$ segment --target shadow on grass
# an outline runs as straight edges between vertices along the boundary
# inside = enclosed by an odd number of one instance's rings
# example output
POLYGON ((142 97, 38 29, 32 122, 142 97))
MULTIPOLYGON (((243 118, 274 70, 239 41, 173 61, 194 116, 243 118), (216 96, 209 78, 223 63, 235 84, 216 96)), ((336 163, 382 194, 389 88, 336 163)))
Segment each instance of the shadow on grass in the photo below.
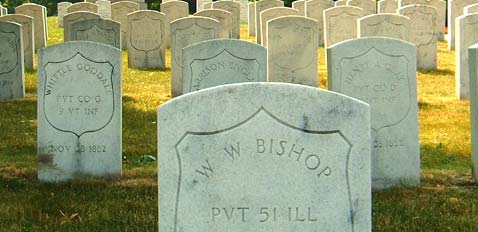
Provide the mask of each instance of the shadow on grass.
POLYGON ((440 77, 441 76, 445 77, 454 76, 455 74, 456 73, 452 70, 448 69, 437 69, 437 70, 419 71, 419 72, 424 74, 436 76, 440 77))
POLYGON ((431 104, 427 102, 418 101, 418 107, 420 110, 429 109, 445 109, 446 107, 445 105, 441 104, 431 104))

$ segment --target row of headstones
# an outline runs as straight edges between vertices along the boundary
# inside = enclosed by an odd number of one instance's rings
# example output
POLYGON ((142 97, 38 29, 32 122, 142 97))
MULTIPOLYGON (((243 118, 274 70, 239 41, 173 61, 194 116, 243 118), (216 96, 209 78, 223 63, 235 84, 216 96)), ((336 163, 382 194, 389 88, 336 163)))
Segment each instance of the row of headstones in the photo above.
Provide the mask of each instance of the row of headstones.
MULTIPOLYGON (((230 10, 235 12, 233 13, 234 15, 236 11, 239 15, 240 24, 241 23, 248 23, 248 0, 235 0, 236 4, 227 4, 229 9, 226 10, 230 10)), ((216 3, 211 0, 196 0, 196 12, 215 8, 213 5, 216 3)), ((225 1, 223 0, 219 0, 223 2, 225 1)))

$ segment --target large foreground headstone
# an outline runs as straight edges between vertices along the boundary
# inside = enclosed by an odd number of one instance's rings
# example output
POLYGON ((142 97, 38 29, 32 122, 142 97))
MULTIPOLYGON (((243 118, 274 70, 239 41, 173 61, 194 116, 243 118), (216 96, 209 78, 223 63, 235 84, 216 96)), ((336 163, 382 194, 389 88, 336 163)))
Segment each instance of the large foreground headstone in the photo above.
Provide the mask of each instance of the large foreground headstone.
POLYGON ((235 83, 248 82, 267 82, 267 62, 266 49, 259 45, 244 41, 232 39, 218 39, 216 40, 209 40, 191 45, 183 49, 183 94, 215 86, 235 83))
POLYGON ((71 24, 71 41, 77 41, 75 40, 96 42, 105 44, 121 49, 121 38, 120 23, 115 21, 99 18, 101 19, 88 19, 79 21, 71 24))
POLYGON ((34 29, 33 18, 29 16, 18 14, 8 14, 0 17, 0 21, 4 21, 17 23, 22 26, 23 47, 23 51, 24 63, 25 69, 32 70, 34 69, 34 37, 33 39, 34 29))
POLYGON ((469 83, 468 52, 468 48, 472 45, 478 43, 478 33, 476 33, 478 29, 478 13, 472 13, 474 14, 462 15, 456 19, 455 46, 456 51, 455 54, 455 64, 456 68, 455 73, 455 85, 456 95, 458 99, 463 100, 470 99, 470 92, 469 94, 470 87, 469 83))
POLYGON ((24 68, 22 32, 21 25, 13 22, 0 22, 0 100, 23 98, 25 94, 24 77, 24 68))
POLYGON ((307 85, 314 87, 318 87, 318 54, 317 49, 318 39, 318 22, 313 19, 300 16, 282 16, 268 21, 267 25, 268 33, 267 57, 268 67, 268 81, 273 82, 283 82, 307 85))
POLYGON ((46 11, 43 6, 37 4, 31 3, 27 3, 19 6, 15 8, 15 14, 21 14, 26 15, 32 17, 34 21, 34 33, 35 53, 39 49, 45 47, 46 45, 47 34, 46 29, 46 11))
POLYGON ((122 159, 121 152, 122 129, 121 82, 121 51, 116 48, 98 43, 82 41, 75 41, 53 46, 40 50, 39 57, 38 88, 38 178, 44 182, 52 182, 87 176, 93 176, 111 178, 117 178, 121 176, 122 159))
POLYGON ((420 151, 418 133, 418 112, 416 74, 416 48, 413 44, 400 40, 381 37, 370 37, 345 41, 334 45, 327 50, 327 62, 329 89, 364 101, 370 104, 372 125, 372 179, 374 188, 385 188, 393 186, 418 186, 420 182, 420 151))
POLYGON ((243 83, 212 88, 188 94, 163 104, 158 111, 158 151, 160 159, 158 163, 159 195, 159 231, 225 231, 234 232, 257 231, 285 231, 310 232, 314 231, 367 232, 371 230, 370 139, 370 112, 367 104, 340 94, 305 86, 280 83, 243 83))
POLYGON ((472 167, 472 175, 475 182, 478 182, 478 45, 473 45, 468 49, 469 57, 469 63, 470 89, 470 111, 471 117, 470 122, 471 120, 471 145, 472 167))
POLYGON ((164 34, 165 14, 160 12, 149 10, 142 10, 128 14, 128 32, 127 36, 128 52, 128 66, 132 68, 146 68, 150 69, 155 68, 159 68, 163 69, 166 68, 165 63, 165 53, 164 34))
POLYGON ((179 96, 182 92, 183 88, 182 83, 183 66, 182 49, 190 45, 206 40, 215 39, 219 38, 219 22, 214 19, 198 16, 190 16, 192 17, 187 17, 176 20, 171 23, 171 91, 172 97, 179 96))

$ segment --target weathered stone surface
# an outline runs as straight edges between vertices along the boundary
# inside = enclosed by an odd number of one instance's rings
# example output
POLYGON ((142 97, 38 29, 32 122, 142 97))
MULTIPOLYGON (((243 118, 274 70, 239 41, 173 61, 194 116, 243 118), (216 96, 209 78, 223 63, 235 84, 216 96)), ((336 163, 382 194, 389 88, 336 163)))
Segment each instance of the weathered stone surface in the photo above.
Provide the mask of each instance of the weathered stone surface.
POLYGON ((263 47, 259 45, 245 41, 230 39, 218 39, 216 40, 209 40, 194 44, 183 49, 183 94, 211 87, 228 84, 247 82, 267 82, 267 50, 263 47))
POLYGON ((63 16, 67 14, 67 8, 73 4, 69 2, 60 2, 57 4, 57 8, 58 14, 57 13, 58 26, 61 28, 63 28, 63 16))
POLYGON ((456 19, 455 35, 456 37, 455 46, 456 50, 455 55, 455 64, 456 68, 455 73, 455 85, 456 95, 458 99, 463 100, 470 99, 470 95, 469 72, 468 61, 469 63, 468 48, 472 45, 478 43, 478 34, 476 33, 478 29, 478 14, 474 13, 472 14, 462 15, 456 19))
POLYGON ((336 0, 334 5, 337 6, 347 6, 347 4, 348 0, 336 0))
POLYGON ((307 1, 303 0, 297 0, 299 1, 294 1, 292 4, 292 8, 297 10, 299 11, 299 15, 301 16, 305 16, 306 15, 305 10, 305 2, 307 1))
POLYGON ((284 82, 307 85, 314 87, 318 87, 318 54, 317 50, 318 36, 318 22, 312 19, 300 16, 282 16, 267 22, 268 34, 267 56, 268 64, 268 81, 275 82, 284 82))
POLYGON ((347 3, 347 5, 351 6, 355 6, 363 9, 365 15, 374 14, 376 14, 376 1, 374 0, 349 0, 347 3))
POLYGON ((398 8, 398 1, 396 0, 379 0, 377 3, 377 12, 380 13, 396 13, 396 11, 398 8))
POLYGON ((249 1, 247 0, 233 0, 235 1, 239 3, 240 3, 240 24, 244 24, 248 23, 248 5, 249 1))
POLYGON ((212 2, 207 2, 209 3, 204 3, 203 6, 204 9, 212 9, 212 2))
POLYGON ((476 4, 472 4, 467 6, 463 8, 463 13, 464 15, 474 13, 478 13, 478 3, 476 4))
POLYGON ((318 231, 371 231, 370 136, 370 112, 367 104, 340 94, 306 86, 278 83, 244 83, 217 87, 188 94, 163 104, 158 111, 158 147, 159 211, 160 231, 225 231, 234 232, 257 231, 318 231))
POLYGON ((447 3, 447 16, 448 36, 447 40, 448 42, 448 46, 450 50, 454 50, 455 48, 455 22, 456 18, 462 15, 463 15, 463 9, 465 6, 477 3, 476 0, 448 0, 447 3))
POLYGON ((26 15, 32 17, 34 21, 34 41, 35 53, 39 49, 45 47, 46 45, 47 34, 46 29, 46 17, 45 10, 43 6, 31 3, 27 3, 19 6, 15 8, 15 14, 21 14, 26 15))
POLYGON ((71 26, 72 24, 83 20, 92 19, 100 19, 100 15, 98 14, 93 13, 84 11, 79 11, 77 12, 69 13, 64 16, 64 41, 67 42, 71 40, 71 26))
POLYGON ((182 55, 182 49, 192 44, 207 40, 219 38, 219 22, 213 19, 199 16, 191 16, 189 17, 183 18, 176 20, 171 23, 171 75, 172 73, 171 82, 171 95, 174 97, 179 96, 182 92, 183 88, 182 84, 183 78, 182 76, 183 72, 183 68, 182 64, 183 60, 182 55))
POLYGON ((21 25, 13 22, 4 22, 0 21, 0 100, 15 99, 25 97, 24 75, 23 42, 21 25))
POLYGON ((151 10, 142 10, 128 14, 128 33, 127 37, 128 51, 128 66, 132 68, 149 68, 147 69, 158 68, 162 69, 166 68, 165 61, 164 29, 164 25, 166 20, 164 13, 151 10))
POLYGON ((81 11, 85 11, 93 13, 98 13, 98 5, 94 4, 95 3, 83 2, 79 2, 73 4, 67 8, 67 13, 71 13, 81 11))
POLYGON ((323 12, 324 16, 324 23, 325 27, 324 30, 324 44, 325 48, 326 48, 336 43, 353 38, 357 38, 357 20, 362 17, 364 14, 362 9, 357 7, 349 6, 336 6, 338 7, 329 8, 323 12))
POLYGON ((411 19, 410 32, 410 41, 416 45, 418 54, 417 57, 418 64, 418 69, 423 70, 437 70, 437 44, 436 21, 436 8, 426 5, 407 5, 409 6, 402 7, 398 10, 399 14, 406 16, 411 19))
POLYGON ((275 7, 281 7, 285 6, 283 1, 273 0, 263 0, 255 2, 255 30, 256 42, 262 40, 260 40, 262 37, 261 32, 261 28, 260 13, 265 10, 275 7))
POLYGON ((468 49, 469 57, 469 61, 470 89, 470 102, 471 124, 471 145, 472 167, 472 176, 475 182, 478 182, 478 80, 477 82, 478 76, 478 45, 473 45, 468 49))
POLYGON ((286 16, 299 15, 299 11, 298 10, 286 7, 273 7, 275 8, 270 8, 261 12, 260 17, 261 37, 256 37, 256 43, 261 44, 265 47, 267 47, 267 37, 268 31, 267 26, 267 22, 271 20, 282 16, 286 16))
POLYGON ((328 9, 334 7, 334 2, 330 0, 309 0, 311 1, 306 1, 305 6, 306 16, 310 18, 315 19, 318 23, 318 29, 319 37, 318 46, 324 46, 324 30, 323 11, 328 9))
POLYGON ((227 11, 231 13, 232 19, 232 25, 231 23, 232 33, 231 38, 234 38, 239 39, 240 37, 240 10, 241 6, 239 2, 230 1, 224 0, 220 0, 222 1, 217 1, 212 3, 212 9, 219 9, 227 11))
POLYGON ((123 49, 127 49, 127 40, 128 26, 127 16, 128 14, 139 10, 139 6, 137 3, 129 1, 119 1, 121 2, 116 2, 112 4, 111 5, 111 12, 112 20, 119 22, 121 25, 121 33, 122 47, 123 49))
POLYGON ((370 104, 371 109, 372 135, 372 179, 374 188, 385 188, 393 186, 418 186, 420 182, 420 151, 418 133, 418 112, 416 74, 416 48, 413 44, 400 40, 381 37, 369 37, 345 41, 328 48, 327 55, 328 85, 329 89, 364 101, 370 104))
POLYGON ((211 18, 219 21, 220 25, 220 30, 219 37, 222 38, 232 38, 233 33, 232 22, 232 14, 229 12, 224 10, 216 9, 206 9, 208 10, 203 10, 198 12, 193 15, 195 16, 199 16, 211 18))
POLYGON ((38 133, 37 137, 38 145, 38 179, 43 182, 54 182, 87 176, 111 178, 117 178, 121 176, 122 159, 121 150, 122 133, 121 78, 121 51, 116 48, 98 43, 83 41, 73 41, 41 49, 39 53, 38 94, 38 133))
POLYGON ((24 65, 25 69, 32 70, 34 69, 34 40, 33 36, 34 32, 34 27, 33 18, 29 16, 18 14, 8 14, 0 17, 0 21, 7 22, 12 22, 20 24, 22 27, 22 39, 23 37, 22 45, 23 49, 24 65))
POLYGON ((256 22, 255 15, 255 2, 250 2, 248 5, 248 35, 251 36, 255 36, 255 30, 256 32, 255 25, 255 20, 256 22))
POLYGON ((198 12, 204 10, 204 4, 207 3, 211 3, 212 5, 212 0, 196 0, 196 12, 198 12))
POLYGON ((189 14, 188 3, 183 1, 170 1, 162 3, 161 2, 160 8, 161 6, 161 12, 165 14, 166 15, 165 32, 165 42, 166 48, 169 48, 171 44, 171 34, 170 25, 172 21, 185 17, 188 17, 189 14))
POLYGON ((94 3, 98 5, 98 13, 101 17, 103 19, 111 19, 111 2, 108 0, 99 0, 94 3))
POLYGON ((407 17, 402 15, 386 13, 381 14, 374 14, 366 16, 362 18, 358 19, 358 38, 363 37, 378 36, 385 37, 394 38, 410 42, 410 26, 413 22, 407 17))
POLYGON ((121 49, 121 38, 120 23, 115 21, 99 18, 101 19, 88 19, 79 21, 71 24, 71 34, 70 41, 76 41, 78 40, 83 41, 88 41, 101 43, 105 44, 121 49))
POLYGON ((404 7, 408 5, 420 4, 424 5, 428 5, 428 0, 398 0, 398 4, 399 8, 402 7, 404 7))
POLYGON ((446 1, 440 0, 428 0, 428 5, 436 8, 436 14, 437 12, 436 21, 436 27, 437 39, 441 41, 445 40, 444 39, 445 33, 445 26, 447 10, 446 9, 446 1))

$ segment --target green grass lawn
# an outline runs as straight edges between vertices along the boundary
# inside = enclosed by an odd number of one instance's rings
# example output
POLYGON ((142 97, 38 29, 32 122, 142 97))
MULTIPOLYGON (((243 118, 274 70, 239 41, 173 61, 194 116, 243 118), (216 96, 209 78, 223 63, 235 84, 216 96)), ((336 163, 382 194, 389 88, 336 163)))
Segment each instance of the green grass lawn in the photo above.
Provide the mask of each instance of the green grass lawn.
MULTIPOLYGON (((157 231, 157 176, 156 163, 141 163, 141 157, 145 155, 156 155, 157 138, 156 131, 156 110, 158 106, 170 99, 170 70, 140 70, 127 68, 127 54, 123 52, 123 177, 119 180, 79 180, 58 184, 40 184, 36 177, 36 72, 26 72, 26 97, 20 100, 0 102, 0 231, 157 231)), ((454 92, 454 52, 447 49, 445 42, 439 42, 438 71, 418 73, 418 84, 422 180, 420 188, 394 189, 373 192, 373 231, 478 231, 478 186, 471 181, 469 102, 456 100, 454 92)), ((48 46, 62 42, 63 30, 57 28, 56 17, 50 17, 48 46)), ((322 47, 319 51, 320 88, 326 88, 326 69, 322 47)), ((247 35, 247 28, 242 24, 241 35, 245 40, 253 41, 247 35)), ((170 59, 166 63, 170 68, 170 59)), ((171 53, 167 50, 167 58, 171 53)))

